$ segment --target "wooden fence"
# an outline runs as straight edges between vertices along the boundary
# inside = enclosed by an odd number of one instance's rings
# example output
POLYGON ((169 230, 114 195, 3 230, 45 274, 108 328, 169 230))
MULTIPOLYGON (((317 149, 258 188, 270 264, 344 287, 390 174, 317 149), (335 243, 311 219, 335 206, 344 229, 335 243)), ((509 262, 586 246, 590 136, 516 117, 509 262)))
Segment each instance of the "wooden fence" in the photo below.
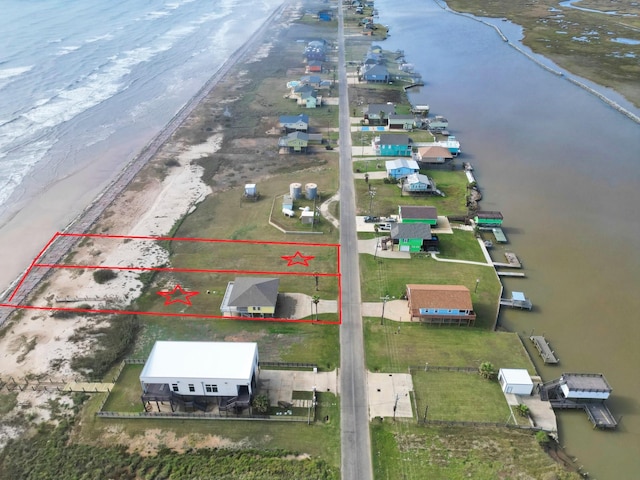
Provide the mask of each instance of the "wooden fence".
POLYGON ((279 416, 271 415, 235 416, 225 416, 224 414, 208 413, 174 412, 122 412, 98 411, 95 416, 106 418, 135 419, 165 418, 176 419, 218 420, 236 420, 259 421, 305 422, 309 422, 307 417, 286 415, 279 416))
POLYGON ((409 366, 408 368, 410 375, 414 372, 422 371, 426 372, 431 371, 451 371, 469 373, 478 373, 478 367, 468 367, 446 366, 435 366, 428 364, 423 365, 425 366, 409 366))

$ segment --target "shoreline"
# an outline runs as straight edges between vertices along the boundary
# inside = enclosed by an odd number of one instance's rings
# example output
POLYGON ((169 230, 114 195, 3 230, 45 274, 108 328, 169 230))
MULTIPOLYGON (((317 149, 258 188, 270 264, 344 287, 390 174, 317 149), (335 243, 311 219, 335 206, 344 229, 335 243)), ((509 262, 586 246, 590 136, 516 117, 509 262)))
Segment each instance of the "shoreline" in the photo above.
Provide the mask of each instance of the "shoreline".
POLYGON ((28 265, 7 287, 0 295, 0 328, 17 308, 2 306, 11 297, 12 305, 18 304, 25 300, 48 274, 50 269, 38 269, 37 273, 31 273, 29 280, 25 281, 34 263, 43 260, 50 264, 57 263, 64 257, 77 241, 77 237, 58 237, 58 233, 86 233, 125 190, 139 172, 159 154, 161 150, 195 110, 209 96, 212 91, 226 76, 247 54, 253 45, 258 43, 276 18, 281 15, 289 2, 283 1, 264 21, 248 40, 235 51, 159 132, 126 164, 113 181, 108 184, 82 211, 61 230, 54 234, 55 241, 51 241, 35 258, 24 260, 28 265), (21 288, 19 292, 13 293, 19 284, 21 288))

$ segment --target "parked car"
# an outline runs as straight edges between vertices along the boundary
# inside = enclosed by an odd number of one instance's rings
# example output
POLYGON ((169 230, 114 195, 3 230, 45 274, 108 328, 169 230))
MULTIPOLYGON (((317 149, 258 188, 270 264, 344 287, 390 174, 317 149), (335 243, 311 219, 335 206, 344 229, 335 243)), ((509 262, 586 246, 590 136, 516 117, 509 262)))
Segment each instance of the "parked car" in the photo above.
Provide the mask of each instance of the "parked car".
POLYGON ((375 216, 365 216, 364 218, 364 222, 367 223, 375 223, 379 221, 380 219, 379 217, 375 216))
POLYGON ((391 229, 391 225, 388 223, 383 223, 376 225, 378 226, 378 230, 383 231, 390 231, 391 229))
POLYGON ((383 222, 388 222, 390 223, 397 222, 397 219, 393 217, 387 217, 389 218, 384 218, 380 220, 383 222))

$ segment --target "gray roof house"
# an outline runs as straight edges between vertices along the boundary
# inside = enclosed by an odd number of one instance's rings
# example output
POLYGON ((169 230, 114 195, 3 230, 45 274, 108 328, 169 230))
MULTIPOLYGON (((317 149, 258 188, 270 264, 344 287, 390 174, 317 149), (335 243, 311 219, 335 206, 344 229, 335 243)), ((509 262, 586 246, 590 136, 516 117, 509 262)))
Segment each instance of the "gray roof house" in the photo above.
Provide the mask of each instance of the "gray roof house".
POLYGON ((274 316, 278 296, 279 278, 261 277, 237 277, 233 282, 229 282, 226 289, 221 308, 223 314, 229 316, 270 317, 274 316))
POLYGON ((392 103, 385 103, 381 104, 369 104, 365 107, 363 109, 364 118, 370 121, 380 121, 389 118, 390 115, 395 114, 395 105, 392 103))
POLYGON ((294 116, 281 116, 279 119, 279 124, 280 128, 287 132, 296 131, 307 132, 309 124, 309 119, 308 115, 302 114, 294 116))
POLYGON ((377 83, 388 83, 390 79, 390 75, 388 70, 385 66, 381 65, 374 65, 364 70, 363 74, 363 78, 366 82, 377 83))

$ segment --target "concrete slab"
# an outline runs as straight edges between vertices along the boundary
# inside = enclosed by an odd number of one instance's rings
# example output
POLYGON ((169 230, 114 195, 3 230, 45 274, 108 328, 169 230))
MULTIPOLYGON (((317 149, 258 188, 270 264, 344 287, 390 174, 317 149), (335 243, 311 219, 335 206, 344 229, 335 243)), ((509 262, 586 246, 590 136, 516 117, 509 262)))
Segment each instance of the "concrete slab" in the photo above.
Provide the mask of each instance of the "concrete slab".
POLYGON ((375 373, 367 372, 368 385, 369 411, 370 420, 376 417, 393 417, 395 408, 395 417, 402 418, 412 418, 413 414, 409 392, 413 391, 413 387, 411 375, 395 373, 391 374, 385 373, 375 373))
POLYGON ((270 400, 272 406, 277 406, 279 400, 293 403, 292 391, 307 391, 311 392, 315 386, 317 392, 330 392, 334 394, 338 394, 337 370, 326 372, 319 372, 291 370, 275 370, 261 369, 259 375, 259 389, 268 392, 270 400))
MULTIPOLYGON (((387 301, 384 310, 384 319, 402 322, 410 322, 410 317, 408 307, 408 300, 396 299, 387 301)), ((363 302, 361 308, 362 315, 369 317, 381 317, 382 313, 383 302, 363 302)))
POLYGON ((541 428, 547 432, 556 435, 558 431, 555 413, 549 401, 542 401, 538 395, 517 395, 504 393, 505 398, 509 406, 516 407, 521 404, 525 404, 529 407, 532 426, 541 428))

